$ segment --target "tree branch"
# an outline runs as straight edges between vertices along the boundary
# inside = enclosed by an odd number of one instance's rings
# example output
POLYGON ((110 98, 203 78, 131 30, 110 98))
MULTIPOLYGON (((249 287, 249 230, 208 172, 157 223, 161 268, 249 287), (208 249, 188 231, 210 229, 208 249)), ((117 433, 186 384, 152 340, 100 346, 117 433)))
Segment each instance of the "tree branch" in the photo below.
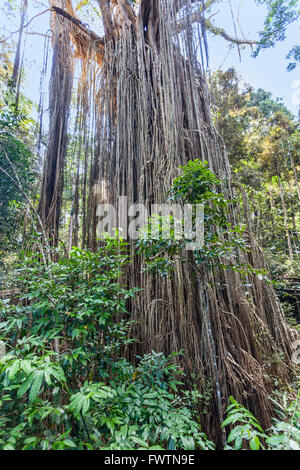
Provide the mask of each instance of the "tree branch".
POLYGON ((82 33, 88 37, 91 41, 96 42, 101 46, 104 46, 104 38, 102 38, 92 31, 86 28, 82 22, 68 13, 62 9, 58 7, 53 6, 52 9, 54 11, 65 18, 77 27, 82 33))
MULTIPOLYGON (((26 25, 23 26, 23 30, 24 29, 36 18, 50 11, 49 7, 48 9, 45 10, 39 13, 31 18, 26 25)), ((5 42, 9 39, 15 34, 19 33, 20 32, 20 28, 19 30, 13 32, 6 38, 2 40, 0 40, 0 43, 5 42)))
POLYGON ((250 40, 246 39, 246 38, 242 39, 234 37, 227 33, 223 28, 213 25, 209 19, 205 19, 205 23, 207 30, 209 30, 214 35, 223 37, 225 40, 238 45, 253 45, 258 44, 258 41, 250 40))
MULTIPOLYGON (((250 40, 244 38, 242 39, 234 37, 227 33, 223 28, 216 26, 207 18, 205 18, 205 25, 208 31, 217 36, 223 37, 226 41, 239 45, 253 45, 258 44, 258 41, 250 40)), ((201 14, 202 10, 201 9, 195 11, 189 18, 189 24, 200 22, 201 18, 201 14)), ((176 28, 178 34, 186 29, 186 21, 178 21, 176 28)), ((210 6, 214 3, 215 0, 211 0, 205 3, 210 6)))

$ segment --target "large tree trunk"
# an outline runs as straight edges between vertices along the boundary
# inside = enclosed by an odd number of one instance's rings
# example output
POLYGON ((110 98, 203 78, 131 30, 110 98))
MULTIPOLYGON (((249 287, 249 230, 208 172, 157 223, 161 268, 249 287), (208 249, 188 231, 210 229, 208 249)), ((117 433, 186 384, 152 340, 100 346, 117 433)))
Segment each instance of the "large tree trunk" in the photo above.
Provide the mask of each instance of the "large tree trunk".
POLYGON ((46 232, 54 247, 57 245, 61 208, 61 204, 64 176, 64 166, 67 144, 67 126, 71 100, 73 77, 73 60, 68 22, 60 17, 56 15, 52 21, 52 26, 54 35, 53 46, 53 53, 49 102, 49 117, 50 121, 49 130, 49 138, 45 157, 39 209, 39 213, 46 232))
MULTIPOLYGON (((197 59, 197 40, 201 41, 189 19, 189 1, 185 2, 187 9, 181 20, 180 29, 184 25, 180 39, 176 33, 176 2, 164 0, 142 3, 137 29, 124 26, 115 40, 107 42, 97 105, 99 115, 98 128, 97 171, 93 170, 93 208, 90 213, 94 219, 96 205, 104 199, 117 206, 118 196, 128 196, 128 204, 144 203, 151 214, 151 205, 167 201, 167 191, 178 172, 178 167, 195 158, 207 159, 210 169, 222 180, 223 190, 228 198, 232 197, 230 168, 223 142, 214 129, 210 115, 206 83, 197 59), (99 180, 95 191, 95 178, 99 180)), ((245 282, 237 273, 228 271, 203 272, 196 281, 190 266, 178 263, 174 277, 165 280, 148 274, 141 274, 142 260, 134 255, 134 262, 128 275, 130 285, 143 287, 143 292, 131 306, 133 318, 138 321, 134 334, 141 340, 130 353, 156 351, 170 352, 183 350, 185 354, 182 364, 189 378, 195 379, 203 395, 212 389, 209 413, 204 415, 205 428, 213 438, 221 440, 220 423, 230 395, 241 401, 256 414, 264 425, 269 425, 271 410, 269 396, 272 385, 272 375, 284 380, 289 376, 290 335, 272 287, 254 275, 245 282), (252 285, 246 289, 243 284, 252 285)), ((251 262, 257 269, 265 266, 262 253, 250 234, 251 254, 239 253, 240 262, 251 262)), ((90 218, 90 247, 95 248, 95 222, 90 218)), ((235 214, 233 209, 229 219, 235 224, 235 214)), ((200 401, 199 407, 202 412, 206 405, 200 401)))
POLYGON ((19 101, 20 88, 21 80, 21 49, 23 32, 26 15, 28 7, 28 0, 24 0, 22 5, 21 12, 21 16, 19 33, 16 51, 14 61, 12 76, 12 82, 15 87, 16 91, 16 98, 15 100, 16 110, 17 112, 19 101))
POLYGON ((288 153, 293 171, 294 175, 294 178, 297 191, 299 201, 300 199, 300 188, 298 178, 297 169, 295 163, 295 161, 293 157, 292 152, 290 148, 289 141, 288 143, 288 153))
MULTIPOLYGON (((93 85, 97 87, 93 100, 96 143, 91 163, 86 219, 87 245, 96 249, 97 204, 107 201, 117 206, 119 196, 127 196, 129 205, 135 203, 145 204, 151 215, 151 205, 166 202, 167 191, 178 172, 178 167, 197 157, 208 161, 209 168, 221 179, 223 191, 231 201, 233 196, 229 163, 223 141, 214 129, 210 114, 207 88, 203 72, 198 62, 198 47, 206 48, 202 29, 194 25, 195 15, 190 14, 191 0, 142 0, 137 18, 133 23, 125 1, 114 1, 116 16, 105 16, 105 28, 109 33, 104 49, 95 49, 95 61, 102 66, 94 71, 93 85), (183 6, 180 21, 176 13, 183 6), (115 28, 111 39, 111 21, 115 28)), ((209 411, 203 415, 204 427, 211 437, 225 442, 219 427, 230 395, 251 409, 265 426, 270 425, 271 407, 269 397, 274 377, 280 381, 288 380, 290 375, 291 331, 287 328, 273 288, 254 274, 243 280, 237 272, 225 270, 199 271, 196 277, 189 264, 178 263, 174 276, 165 280, 142 272, 143 260, 134 254, 134 247, 132 243, 133 262, 128 275, 129 286, 139 286, 144 290, 130 306, 132 317, 138 321, 133 332, 140 341, 129 350, 132 356, 154 350, 168 353, 183 350, 185 355, 181 363, 187 374, 187 381, 192 380, 209 402, 209 411)), ((263 256, 251 233, 250 217, 246 198, 243 194, 245 218, 249 225, 249 254, 238 253, 239 261, 252 264, 256 268, 266 267, 263 256)), ((54 194, 51 173, 47 168, 44 179, 44 187, 51 183, 49 194, 54 194)), ((103 15, 110 15, 109 1, 99 0, 103 15)), ((236 215, 233 202, 229 219, 235 225, 236 215)), ((199 399, 199 412, 204 411, 208 403, 199 399)))
POLYGON ((284 226, 288 248, 289 256, 292 263, 293 263, 294 259, 292 245, 289 227, 288 226, 288 215, 285 201, 283 189, 282 185, 281 176, 277 174, 279 185, 280 192, 280 196, 283 213, 283 218, 284 226))

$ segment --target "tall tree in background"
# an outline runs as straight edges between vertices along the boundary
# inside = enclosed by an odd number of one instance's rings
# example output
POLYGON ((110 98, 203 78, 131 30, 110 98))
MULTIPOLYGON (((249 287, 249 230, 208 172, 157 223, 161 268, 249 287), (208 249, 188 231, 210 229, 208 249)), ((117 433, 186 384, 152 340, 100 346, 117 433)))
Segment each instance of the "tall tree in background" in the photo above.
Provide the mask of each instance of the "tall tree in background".
POLYGON ((235 70, 231 68, 225 72, 218 71, 211 75, 210 80, 211 101, 213 118, 217 128, 224 140, 228 153, 231 166, 234 171, 234 179, 243 184, 249 195, 253 220, 253 229, 265 249, 268 245, 274 251, 274 231, 281 231, 276 236, 281 246, 280 251, 286 252, 290 261, 285 268, 289 265, 290 275, 294 274, 297 267, 297 234, 296 219, 299 215, 299 184, 298 180, 299 162, 299 148, 300 144, 298 128, 299 124, 297 120, 279 99, 275 99, 270 92, 262 89, 255 91, 238 76, 235 70), (267 228, 267 224, 262 222, 268 218, 265 207, 260 202, 261 195, 271 208, 272 227, 267 228), (296 241, 293 246, 291 231, 296 241))
MULTIPOLYGON (((5 42, 0 43, 0 59, 1 63, 0 72, 1 85, 0 90, 0 258, 1 270, 5 264, 5 257, 21 247, 24 240, 21 233, 22 223, 26 218, 28 200, 26 196, 31 194, 31 186, 34 178, 32 145, 33 127, 33 122, 30 116, 33 104, 20 93, 20 81, 21 67, 20 60, 19 39, 14 61, 13 58, 13 47, 5 42)), ((22 18, 24 18, 24 10, 22 10, 22 18)))

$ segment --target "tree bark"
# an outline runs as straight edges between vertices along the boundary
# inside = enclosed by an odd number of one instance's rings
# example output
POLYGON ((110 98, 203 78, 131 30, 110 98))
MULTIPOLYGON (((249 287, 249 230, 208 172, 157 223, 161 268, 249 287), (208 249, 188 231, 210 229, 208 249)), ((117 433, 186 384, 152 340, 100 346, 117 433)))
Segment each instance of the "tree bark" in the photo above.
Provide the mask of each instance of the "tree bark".
POLYGON ((278 173, 278 179, 280 191, 280 195, 283 212, 284 225, 286 236, 288 246, 289 256, 292 263, 294 260, 292 245, 291 241, 290 232, 288 226, 288 217, 287 210, 285 202, 284 194, 282 184, 281 177, 278 173))

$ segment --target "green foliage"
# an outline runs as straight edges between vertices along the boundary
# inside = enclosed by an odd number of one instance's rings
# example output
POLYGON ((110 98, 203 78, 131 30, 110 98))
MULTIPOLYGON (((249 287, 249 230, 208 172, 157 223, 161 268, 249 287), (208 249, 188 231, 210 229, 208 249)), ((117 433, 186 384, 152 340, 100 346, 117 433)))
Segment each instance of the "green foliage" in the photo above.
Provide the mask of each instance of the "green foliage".
POLYGON ((0 207, 0 256, 14 250, 18 247, 19 235, 19 231, 24 213, 24 209, 26 201, 24 194, 29 195, 34 175, 33 169, 32 154, 28 141, 28 137, 31 131, 32 120, 29 118, 30 106, 24 99, 17 110, 14 100, 14 91, 13 87, 9 87, 5 95, 5 99, 4 103, 0 104, 0 207))
POLYGON ((299 19, 300 12, 298 0, 256 0, 256 3, 267 6, 268 12, 264 24, 264 28, 260 35, 260 41, 253 55, 257 56, 259 52, 263 49, 275 46, 276 42, 283 41, 286 37, 286 30, 289 25, 299 19))
POLYGON ((254 107, 258 109, 261 114, 264 118, 269 118, 276 113, 280 111, 288 116, 292 121, 293 116, 291 112, 286 108, 281 99, 273 97, 272 93, 260 88, 259 87, 256 91, 252 90, 250 94, 250 98, 247 104, 249 110, 254 107))
POLYGON ((234 166, 246 154, 246 147, 243 135, 249 131, 253 117, 257 115, 257 110, 249 105, 250 96, 253 92, 251 86, 242 82, 241 77, 238 76, 234 68, 230 68, 224 72, 220 70, 213 73, 209 79, 209 84, 211 99, 211 106, 212 114, 216 128, 222 137, 229 155, 230 163, 234 166))
POLYGON ((250 411, 238 403, 230 396, 231 405, 227 409, 227 416, 221 427, 230 427, 231 430, 228 436, 226 450, 241 450, 242 448, 253 450, 300 450, 300 404, 299 406, 300 393, 298 392, 297 398, 289 403, 285 396, 282 403, 274 402, 279 417, 274 419, 274 425, 265 433, 257 420, 250 411))
POLYGON ((231 425, 235 425, 234 426, 227 438, 228 445, 226 449, 241 450, 245 441, 249 443, 250 450, 256 450, 263 449, 262 441, 266 436, 258 422, 251 412, 241 405, 232 397, 230 397, 231 405, 226 409, 227 416, 222 425, 224 427, 231 425))
POLYGON ((230 206, 229 202, 220 190, 221 183, 207 167, 207 163, 199 160, 189 161, 186 166, 180 168, 183 174, 174 179, 173 185, 169 192, 169 201, 183 205, 188 204, 193 206, 200 205, 204 206, 204 213, 203 220, 198 220, 202 217, 194 213, 192 217, 192 230, 180 237, 178 236, 176 228, 180 224, 180 234, 184 225, 184 219, 176 219, 172 216, 152 216, 145 227, 141 231, 137 245, 139 252, 145 256, 146 262, 145 270, 158 273, 164 277, 172 271, 177 258, 193 264, 195 271, 202 269, 213 269, 217 267, 236 270, 244 275, 250 272, 265 276, 265 272, 256 270, 249 265, 239 262, 239 250, 246 250, 246 245, 243 236, 244 229, 243 225, 233 226, 228 220, 230 206), (201 226, 203 223, 203 239, 197 247, 198 241, 191 238, 189 234, 196 231, 196 225, 201 226), (188 258, 185 249, 187 243, 196 243, 193 252, 193 260, 188 258), (169 231, 166 238, 165 230, 169 231), (155 231, 156 236, 152 237, 155 231))
POLYGON ((290 71, 294 70, 296 67, 298 62, 300 62, 300 46, 294 46, 288 54, 286 58, 293 61, 288 64, 287 70, 290 71))
POLYGON ((61 358, 72 376, 76 370, 85 381, 90 377, 106 377, 108 373, 107 368, 114 365, 111 357, 126 340, 126 330, 129 326, 122 322, 117 324, 114 320, 114 316, 126 313, 126 301, 136 294, 136 289, 128 289, 117 282, 124 266, 128 259, 124 244, 115 240, 108 240, 105 246, 96 253, 77 249, 72 250, 69 258, 62 258, 57 263, 53 262, 46 266, 40 264, 39 255, 24 258, 19 271, 20 281, 23 291, 22 300, 27 305, 6 307, 4 321, 1 325, 3 331, 11 332, 11 342, 15 341, 17 336, 24 337, 30 342, 32 335, 42 343, 35 346, 41 352, 56 339, 64 338, 65 346, 65 351, 61 358), (111 336, 116 341, 110 342, 111 336), (30 328, 31 335, 27 335, 30 328))
POLYGON ((178 387, 182 388, 180 377, 182 373, 173 362, 173 357, 168 358, 154 352, 143 357, 137 357, 137 365, 133 365, 123 358, 123 349, 133 340, 128 337, 128 330, 131 324, 127 319, 126 302, 138 293, 138 289, 129 289, 120 283, 120 279, 128 262, 126 243, 108 237, 96 254, 86 250, 73 249, 68 258, 61 258, 57 263, 41 264, 38 256, 31 255, 24 258, 18 272, 18 284, 22 290, 20 302, 14 306, 7 300, 1 303, 0 338, 6 347, 7 354, 0 358, 0 449, 46 450, 83 449, 175 449, 213 448, 213 444, 206 438, 194 413, 194 405, 198 398, 197 394, 188 392, 179 393, 178 387))
POLYGON ((289 403, 288 399, 284 395, 282 403, 275 402, 276 410, 279 417, 274 419, 274 423, 270 430, 270 436, 265 440, 270 449, 281 450, 300 450, 300 391, 299 391, 296 399, 289 403))
MULTIPOLYGON (((267 48, 272 47, 279 41, 284 41, 286 38, 286 33, 287 29, 290 24, 299 20, 300 12, 299 4, 298 0, 255 0, 259 4, 267 6, 268 12, 264 24, 264 28, 260 33, 260 41, 253 55, 256 58, 260 51, 267 48)), ((287 67, 288 72, 294 70, 300 61, 300 45, 295 45, 285 57, 290 61, 287 67)))
MULTIPOLYGON (((226 144, 234 178, 247 196, 252 232, 264 250, 272 276, 275 280, 282 275, 293 276, 298 276, 298 243, 299 205, 296 179, 299 172, 299 154, 300 144, 297 120, 279 99, 274 98, 270 92, 262 89, 254 90, 248 85, 244 84, 232 68, 225 72, 219 71, 212 76, 210 83, 212 95, 213 113, 216 125, 226 144), (294 261, 291 260, 287 237, 287 228, 290 235, 294 261), (283 203, 285 203, 287 216, 285 219, 283 203)), ((236 202, 243 207, 244 201, 240 196, 236 202)), ((242 214, 240 221, 245 222, 242 214)))
POLYGON ((192 410, 193 401, 187 392, 184 399, 177 394, 177 386, 182 383, 173 377, 179 374, 178 368, 162 355, 153 352, 143 357, 139 357, 139 365, 135 368, 127 364, 132 379, 121 382, 111 381, 111 387, 87 384, 75 395, 71 397, 70 407, 79 419, 80 412, 88 422, 96 445, 102 448, 115 450, 133 448, 137 445, 143 449, 170 449, 181 448, 189 450, 197 448, 206 449, 213 448, 213 444, 207 440, 206 436, 201 432, 192 410))
MULTIPOLYGON (((242 236, 243 232, 243 226, 232 226, 228 221, 228 216, 230 209, 230 204, 223 194, 220 190, 221 183, 218 179, 207 166, 207 162, 202 162, 198 160, 188 162, 187 166, 181 167, 183 174, 174 179, 172 188, 170 190, 170 200, 178 202, 182 204, 204 205, 204 236, 203 247, 194 253, 196 262, 212 268, 218 264, 224 265, 225 260, 230 261, 232 256, 236 257, 236 248, 245 249, 245 244, 242 236), (223 261, 217 261, 221 257, 223 261)), ((238 270, 238 262, 234 267, 238 270)))

